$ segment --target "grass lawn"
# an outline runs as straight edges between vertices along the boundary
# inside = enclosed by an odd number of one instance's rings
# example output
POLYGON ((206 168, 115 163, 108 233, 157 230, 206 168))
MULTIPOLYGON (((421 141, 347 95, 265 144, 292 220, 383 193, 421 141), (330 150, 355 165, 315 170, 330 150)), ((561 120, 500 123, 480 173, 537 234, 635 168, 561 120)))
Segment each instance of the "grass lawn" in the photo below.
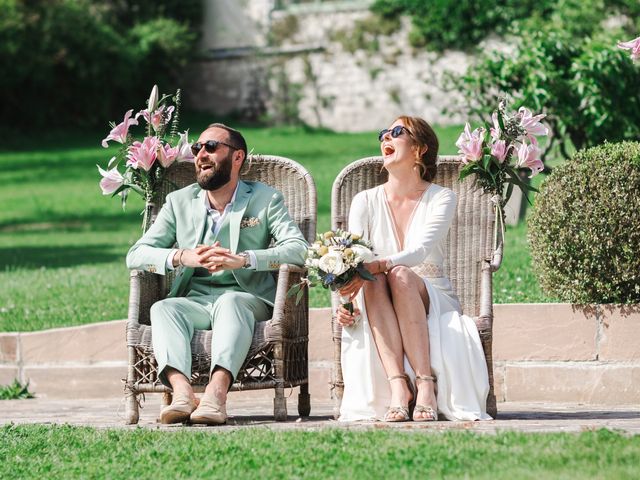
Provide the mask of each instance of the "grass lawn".
MULTIPOLYGON (((130 195, 127 211, 123 212, 117 200, 100 194, 96 163, 105 166, 115 148, 107 150, 100 147, 100 141, 106 133, 107 132, 44 134, 34 143, 25 139, 0 152, 0 259, 0 331, 28 331, 126 318, 128 297, 128 279, 123 256, 140 235, 142 201, 130 195)), ((330 191, 333 180, 342 168, 355 159, 379 153, 375 133, 348 134, 289 127, 274 128, 241 128, 256 153, 273 153, 294 159, 310 170, 316 182, 318 191, 318 231, 328 229, 330 225, 330 191)), ((530 271, 525 226, 508 231, 505 264, 496 277, 495 298, 496 302, 518 302, 545 301, 530 271)), ((456 153, 455 143, 460 127, 437 128, 443 154, 456 153)), ((182 124, 196 136, 210 119, 193 117, 182 124)), ((329 306, 328 291, 314 289, 311 299, 312 306, 329 306)))
POLYGON ((493 479, 588 478, 609 479, 636 478, 639 473, 640 436, 626 436, 606 430, 585 432, 578 435, 564 433, 542 434, 500 433, 493 435, 480 435, 467 432, 402 432, 387 430, 356 432, 337 429, 280 432, 267 429, 250 428, 227 433, 208 431, 101 430, 67 426, 6 426, 0 428, 0 478, 266 478, 480 478, 493 479))

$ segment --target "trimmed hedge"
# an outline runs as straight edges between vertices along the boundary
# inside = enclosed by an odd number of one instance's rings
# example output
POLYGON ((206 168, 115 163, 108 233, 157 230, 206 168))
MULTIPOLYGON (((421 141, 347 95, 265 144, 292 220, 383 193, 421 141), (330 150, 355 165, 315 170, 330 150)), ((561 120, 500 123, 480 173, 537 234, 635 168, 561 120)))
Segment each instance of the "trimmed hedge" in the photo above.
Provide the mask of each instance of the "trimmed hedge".
POLYGON ((534 210, 529 219, 529 236, 534 270, 544 291, 550 295, 572 303, 640 303, 640 143, 636 142, 606 143, 605 144, 578 152, 569 160, 555 169, 543 184, 537 197, 534 210))

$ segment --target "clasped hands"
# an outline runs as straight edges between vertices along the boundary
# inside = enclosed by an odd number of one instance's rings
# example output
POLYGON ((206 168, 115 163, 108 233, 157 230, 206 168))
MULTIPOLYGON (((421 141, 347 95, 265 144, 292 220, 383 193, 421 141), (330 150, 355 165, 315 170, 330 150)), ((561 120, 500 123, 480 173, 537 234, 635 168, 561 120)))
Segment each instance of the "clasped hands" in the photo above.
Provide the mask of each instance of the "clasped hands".
POLYGON ((238 269, 244 267, 245 259, 243 256, 233 254, 229 249, 220 246, 220 242, 216 241, 213 245, 199 245, 193 249, 180 249, 174 256, 173 263, 176 267, 181 265, 193 268, 205 268, 211 273, 223 270, 229 270, 238 269))

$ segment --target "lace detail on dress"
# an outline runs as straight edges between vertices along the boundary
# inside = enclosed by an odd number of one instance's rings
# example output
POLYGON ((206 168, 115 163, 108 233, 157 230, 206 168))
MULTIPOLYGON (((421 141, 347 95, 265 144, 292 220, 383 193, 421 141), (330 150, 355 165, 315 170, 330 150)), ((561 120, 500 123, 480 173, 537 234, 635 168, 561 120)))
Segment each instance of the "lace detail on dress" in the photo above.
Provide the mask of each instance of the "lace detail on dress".
POLYGON ((441 265, 425 262, 410 268, 420 277, 435 278, 443 277, 444 275, 443 267, 441 265))

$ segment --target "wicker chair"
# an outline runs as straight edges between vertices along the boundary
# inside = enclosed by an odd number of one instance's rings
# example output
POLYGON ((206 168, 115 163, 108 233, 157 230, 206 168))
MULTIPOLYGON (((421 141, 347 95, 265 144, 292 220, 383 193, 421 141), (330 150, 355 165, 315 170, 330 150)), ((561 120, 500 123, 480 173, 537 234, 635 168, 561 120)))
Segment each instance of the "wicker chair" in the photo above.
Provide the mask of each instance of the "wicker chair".
MULTIPOLYGON (((502 234, 496 228, 495 211, 491 196, 475 186, 473 180, 457 181, 462 164, 459 157, 441 156, 438 160, 438 169, 435 183, 453 190, 458 196, 457 212, 446 241, 444 269, 460 299, 464 312, 474 318, 479 331, 489 372, 490 391, 487 401, 487 412, 495 418, 497 412, 493 383, 492 354, 491 350, 493 313, 492 308, 492 273, 499 268, 502 257, 502 234), (494 251, 494 240, 498 246, 494 251)), ((382 157, 369 157, 357 161, 344 168, 334 182, 332 192, 332 229, 347 229, 349 210, 353 197, 360 191, 374 187, 386 181, 387 177, 386 171, 381 169, 382 157)), ((332 387, 336 401, 334 415, 338 415, 344 387, 341 364, 341 340, 342 328, 336 320, 336 310, 339 303, 338 295, 332 295, 332 330, 334 345, 334 366, 332 374, 332 387)))
MULTIPOLYGON (((272 320, 257 323, 249 353, 232 387, 232 391, 275 388, 274 416, 277 421, 285 421, 287 417, 286 401, 283 390, 287 387, 301 386, 298 401, 298 412, 302 417, 310 414, 310 398, 308 388, 308 291, 297 305, 295 299, 286 297, 289 286, 299 282, 305 270, 292 265, 282 265, 276 273, 277 291, 272 320)), ((153 353, 150 308, 153 303, 166 297, 174 275, 164 276, 135 270, 130 273, 130 296, 127 328, 128 368, 125 390, 127 424, 136 424, 139 418, 138 395, 152 392, 163 393, 163 406, 171 403, 171 391, 159 381, 156 361, 153 353)), ((247 161, 249 172, 241 174, 243 179, 260 181, 281 190, 291 215, 308 241, 314 241, 316 226, 316 190, 312 177, 301 165, 289 159, 273 156, 250 156, 247 161)), ((209 378, 211 331, 196 331, 191 343, 193 360, 191 382, 196 392, 202 392, 209 378)), ((168 193, 195 182, 194 164, 184 163, 171 166, 156 205, 149 205, 147 228, 154 220, 168 193)))

